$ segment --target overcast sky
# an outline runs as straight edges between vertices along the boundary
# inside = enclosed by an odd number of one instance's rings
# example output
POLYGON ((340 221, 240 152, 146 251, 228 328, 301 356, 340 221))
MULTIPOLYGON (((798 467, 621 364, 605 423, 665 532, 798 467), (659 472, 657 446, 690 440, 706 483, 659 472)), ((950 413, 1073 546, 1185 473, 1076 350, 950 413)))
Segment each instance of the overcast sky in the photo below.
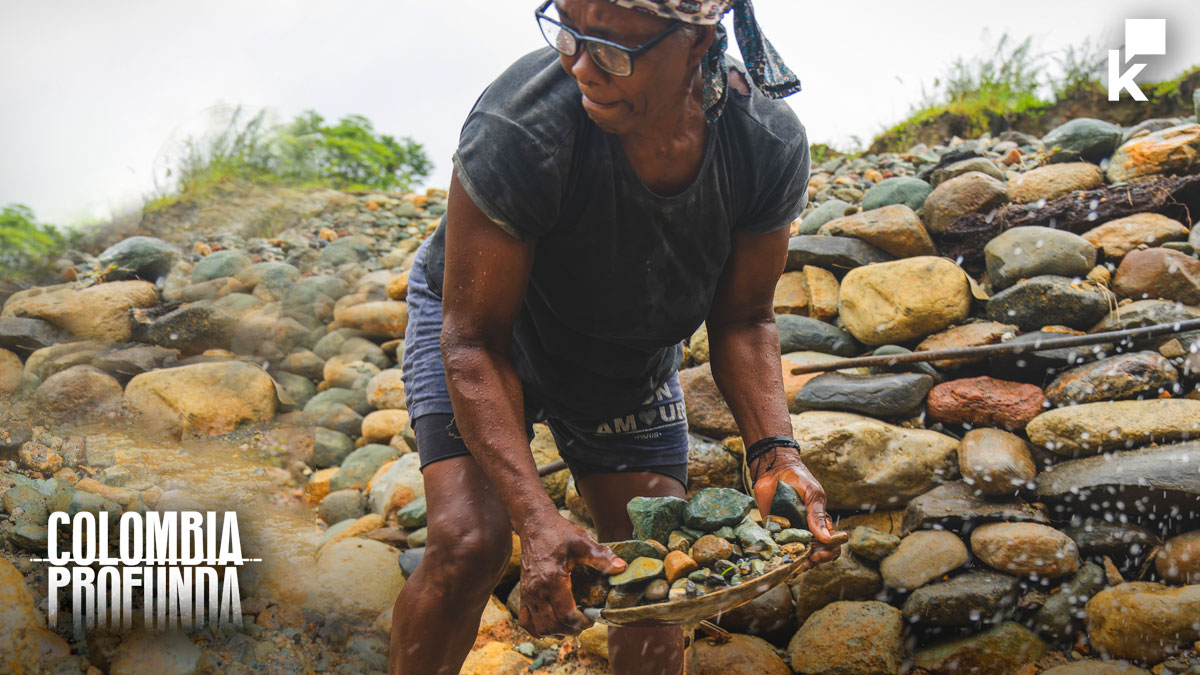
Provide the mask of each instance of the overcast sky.
MULTIPOLYGON (((532 0, 190 0, 0 0, 0 205, 16 202, 31 205, 40 221, 67 224, 105 215, 145 197, 188 135, 210 128, 213 114, 240 104, 253 112, 267 107, 283 121, 310 107, 332 122, 347 114, 364 114, 379 132, 412 137, 425 145, 437 169, 426 184, 445 187, 460 125, 481 90, 515 58, 544 44, 532 18, 532 0)), ((979 55, 1002 34, 1034 37, 1037 51, 1052 54, 1091 37, 1112 48, 1122 43, 1124 18, 1165 18, 1168 22, 1167 57, 1147 57, 1146 82, 1172 76, 1200 60, 1200 42, 1184 37, 1200 33, 1196 0, 924 0, 906 3, 890 0, 756 0, 757 13, 766 34, 803 82, 803 91, 789 98, 814 141, 849 147, 853 135, 867 140, 902 117, 956 57, 979 55)))

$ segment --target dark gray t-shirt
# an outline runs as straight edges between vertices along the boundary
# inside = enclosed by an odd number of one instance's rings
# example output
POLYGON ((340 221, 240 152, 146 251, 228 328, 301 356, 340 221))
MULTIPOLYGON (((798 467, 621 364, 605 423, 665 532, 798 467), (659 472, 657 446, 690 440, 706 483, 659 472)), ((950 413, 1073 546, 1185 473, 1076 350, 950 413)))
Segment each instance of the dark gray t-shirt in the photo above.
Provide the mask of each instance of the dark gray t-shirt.
MULTIPOLYGON (((547 46, 518 60, 484 91, 465 122, 453 160, 457 176, 471 198, 487 216, 515 238, 537 243, 527 295, 514 327, 513 359, 526 393, 552 417, 587 420, 624 413, 640 404, 674 373, 682 359, 682 342, 703 323, 731 248, 733 232, 761 233, 787 226, 806 206, 810 159, 805 130, 787 103, 766 98, 753 86, 748 96, 731 88, 727 109, 710 131, 700 170, 692 184, 676 195, 661 196, 648 189, 637 176, 615 136, 603 132, 586 116, 577 84, 561 67, 558 54, 547 46)), ((432 290, 440 295, 443 280, 445 218, 429 243, 424 269, 432 290)), ((745 70, 731 58, 730 65, 745 70)))

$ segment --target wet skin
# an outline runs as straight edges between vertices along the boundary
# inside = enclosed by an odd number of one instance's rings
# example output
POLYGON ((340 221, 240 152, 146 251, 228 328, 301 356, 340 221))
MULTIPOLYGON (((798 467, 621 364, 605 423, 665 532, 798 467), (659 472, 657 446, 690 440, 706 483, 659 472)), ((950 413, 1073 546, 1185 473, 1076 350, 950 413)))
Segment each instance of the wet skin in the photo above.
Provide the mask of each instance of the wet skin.
MULTIPOLYGON (((472 455, 435 462, 424 469, 430 535, 424 560, 396 601, 391 639, 391 674, 456 673, 473 644, 482 609, 511 555, 510 526, 522 537, 521 625, 535 635, 575 634, 591 624, 576 608, 569 587, 569 569, 585 564, 610 574, 622 571, 626 564, 561 515, 542 488, 525 434, 522 389, 510 358, 512 327, 523 300, 536 247, 507 235, 480 211, 454 176, 450 186, 447 216, 442 345, 448 385, 458 426, 472 455)), ((653 191, 672 195, 692 182, 701 165, 707 130, 700 104, 699 62, 713 38, 712 28, 681 29, 635 61, 631 78, 612 77, 592 63, 586 49, 561 63, 579 85, 585 110, 599 127, 617 137, 639 177, 653 191)), ((766 436, 792 435, 783 386, 773 308, 774 288, 786 260, 787 227, 765 234, 736 236, 707 321, 713 376, 748 444, 766 436)), ((683 495, 682 484, 654 472, 592 475, 578 484, 603 540, 622 540, 632 534, 624 504, 633 496, 683 495)), ((676 628, 610 630, 610 652, 614 674, 675 673, 682 671, 682 633, 676 628)), ((562 0, 560 8, 566 23, 580 32, 635 46, 660 33, 668 24, 664 19, 617 7, 603 0, 562 0)), ((780 480, 793 484, 808 506, 808 526, 821 542, 831 539, 824 492, 793 451, 779 450, 776 457, 751 466, 756 501, 764 514, 780 480)), ((836 558, 837 548, 814 554, 813 564, 836 558)))

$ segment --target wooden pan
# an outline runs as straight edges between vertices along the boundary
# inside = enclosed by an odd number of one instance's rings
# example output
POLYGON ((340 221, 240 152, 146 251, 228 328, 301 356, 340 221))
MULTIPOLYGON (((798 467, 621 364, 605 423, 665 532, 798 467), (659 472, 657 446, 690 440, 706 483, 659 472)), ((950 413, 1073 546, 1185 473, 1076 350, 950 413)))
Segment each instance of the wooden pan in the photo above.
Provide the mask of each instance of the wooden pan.
POLYGON ((617 609, 588 608, 582 611, 586 616, 597 623, 614 626, 630 626, 653 627, 695 624, 738 607, 760 596, 804 569, 814 548, 810 547, 792 562, 738 585, 689 599, 617 609))

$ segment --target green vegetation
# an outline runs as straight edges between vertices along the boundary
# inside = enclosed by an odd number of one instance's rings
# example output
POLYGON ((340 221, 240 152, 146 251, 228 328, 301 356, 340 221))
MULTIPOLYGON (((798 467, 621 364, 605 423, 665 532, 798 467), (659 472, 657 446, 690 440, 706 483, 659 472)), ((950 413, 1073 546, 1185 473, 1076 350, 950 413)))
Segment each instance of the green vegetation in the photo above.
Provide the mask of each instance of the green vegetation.
POLYGON ((19 279, 32 281, 43 278, 51 272, 53 259, 73 245, 75 232, 65 233, 50 225, 38 224, 31 209, 23 204, 11 204, 0 210, 0 280, 9 281, 19 279))
POLYGON ((360 115, 348 115, 335 124, 327 124, 324 118, 312 110, 305 111, 287 125, 268 123, 265 109, 242 123, 243 111, 240 106, 233 111, 223 129, 210 137, 200 139, 189 137, 176 167, 166 171, 167 178, 177 174, 177 185, 174 191, 160 189, 145 207, 145 212, 152 212, 177 202, 203 200, 232 183, 243 182, 297 187, 322 186, 343 190, 408 190, 414 182, 429 175, 433 167, 421 144, 408 137, 397 139, 387 134, 376 134, 371 121, 360 115))

